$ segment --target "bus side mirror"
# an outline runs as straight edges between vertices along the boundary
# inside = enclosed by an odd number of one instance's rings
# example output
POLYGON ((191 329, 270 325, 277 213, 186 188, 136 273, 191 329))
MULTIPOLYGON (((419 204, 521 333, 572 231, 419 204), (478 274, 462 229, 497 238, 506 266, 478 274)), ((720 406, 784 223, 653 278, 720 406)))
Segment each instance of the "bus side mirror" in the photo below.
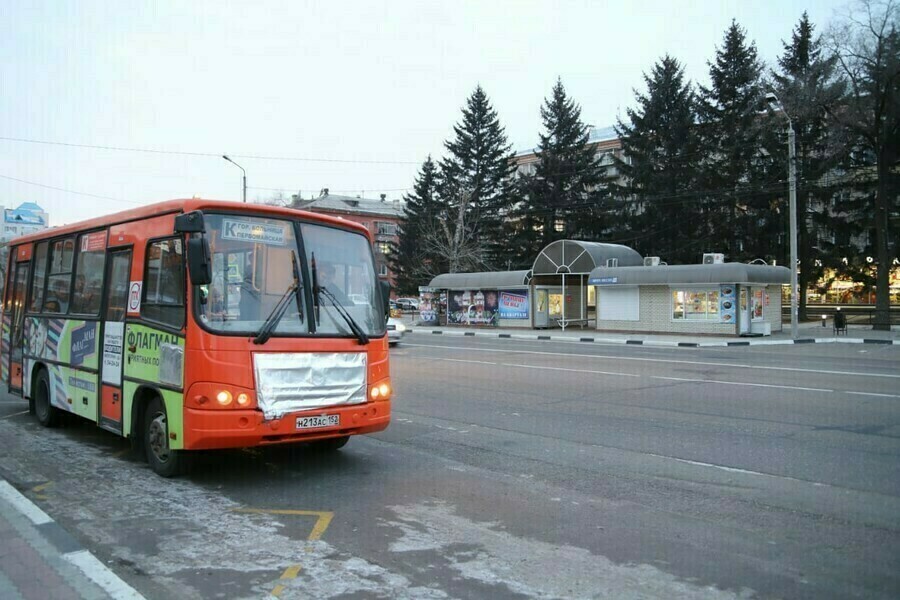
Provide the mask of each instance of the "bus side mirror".
POLYGON ((182 214, 175 217, 175 221, 174 228, 176 233, 205 233, 205 225, 203 211, 193 211, 188 213, 182 214))
POLYGON ((208 239, 202 235, 198 237, 193 237, 188 240, 187 247, 187 253, 188 267, 192 284, 195 285, 209 285, 212 281, 211 268, 210 249, 208 239))
POLYGON ((390 317, 390 301, 391 287, 390 283, 385 281, 380 282, 382 295, 383 304, 386 316, 390 317))

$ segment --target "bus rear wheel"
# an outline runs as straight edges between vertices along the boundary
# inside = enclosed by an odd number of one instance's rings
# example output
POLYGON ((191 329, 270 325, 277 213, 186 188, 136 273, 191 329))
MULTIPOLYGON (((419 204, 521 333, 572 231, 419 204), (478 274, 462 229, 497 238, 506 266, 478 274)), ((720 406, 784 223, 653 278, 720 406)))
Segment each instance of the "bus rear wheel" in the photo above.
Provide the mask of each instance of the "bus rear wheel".
POLYGON ((35 380, 33 393, 35 413, 39 423, 43 426, 48 428, 57 426, 59 422, 59 416, 58 409, 51 404, 51 392, 49 376, 46 370, 42 368, 39 372, 35 380))
POLYGON ((184 471, 186 464, 185 452, 171 449, 169 445, 169 436, 167 418, 165 407, 161 399, 157 396, 148 405, 144 413, 143 428, 143 444, 147 461, 152 470, 159 475, 165 477, 172 477, 180 474, 184 471))

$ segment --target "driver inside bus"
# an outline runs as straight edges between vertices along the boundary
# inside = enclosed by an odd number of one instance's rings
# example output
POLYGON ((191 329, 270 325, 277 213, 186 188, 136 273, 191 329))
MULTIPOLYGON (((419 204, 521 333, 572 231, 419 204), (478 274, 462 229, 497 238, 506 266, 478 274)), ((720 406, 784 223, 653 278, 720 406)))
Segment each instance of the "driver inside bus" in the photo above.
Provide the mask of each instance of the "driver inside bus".
POLYGON ((337 283, 335 279, 335 267, 329 263, 321 263, 318 269, 318 283, 334 296, 338 303, 346 307, 353 304, 344 291, 337 283))

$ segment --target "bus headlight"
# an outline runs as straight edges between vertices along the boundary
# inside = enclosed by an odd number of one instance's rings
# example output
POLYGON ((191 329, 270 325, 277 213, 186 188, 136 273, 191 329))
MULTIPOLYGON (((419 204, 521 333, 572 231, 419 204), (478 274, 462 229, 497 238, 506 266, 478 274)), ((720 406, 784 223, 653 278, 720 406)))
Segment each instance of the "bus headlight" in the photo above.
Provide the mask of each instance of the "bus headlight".
POLYGON ((222 406, 227 406, 231 404, 233 398, 231 393, 227 390, 223 390, 217 393, 216 399, 218 403, 222 406))
POLYGON ((237 397, 237 404, 242 407, 247 406, 250 402, 250 398, 248 394, 244 393, 240 393, 237 397))
POLYGON ((371 400, 387 400, 391 398, 392 390, 390 380, 385 380, 371 386, 369 392, 369 396, 371 400))

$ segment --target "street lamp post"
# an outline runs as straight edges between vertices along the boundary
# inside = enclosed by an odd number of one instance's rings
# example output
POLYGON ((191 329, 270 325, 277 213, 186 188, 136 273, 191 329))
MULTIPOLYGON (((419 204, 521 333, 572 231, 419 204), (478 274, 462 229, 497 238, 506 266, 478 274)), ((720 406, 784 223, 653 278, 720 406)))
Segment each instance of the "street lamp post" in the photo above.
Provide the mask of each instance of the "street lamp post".
POLYGON ((789 218, 791 293, 791 337, 795 340, 798 336, 798 259, 796 183, 796 164, 795 133, 792 121, 787 112, 781 104, 778 98, 772 91, 766 94, 766 102, 774 109, 779 109, 787 120, 788 128, 789 176, 789 218))
POLYGON ((247 181, 246 172, 243 167, 242 167, 235 162, 226 155, 223 155, 222 158, 240 168, 243 174, 243 202, 246 203, 247 181))

